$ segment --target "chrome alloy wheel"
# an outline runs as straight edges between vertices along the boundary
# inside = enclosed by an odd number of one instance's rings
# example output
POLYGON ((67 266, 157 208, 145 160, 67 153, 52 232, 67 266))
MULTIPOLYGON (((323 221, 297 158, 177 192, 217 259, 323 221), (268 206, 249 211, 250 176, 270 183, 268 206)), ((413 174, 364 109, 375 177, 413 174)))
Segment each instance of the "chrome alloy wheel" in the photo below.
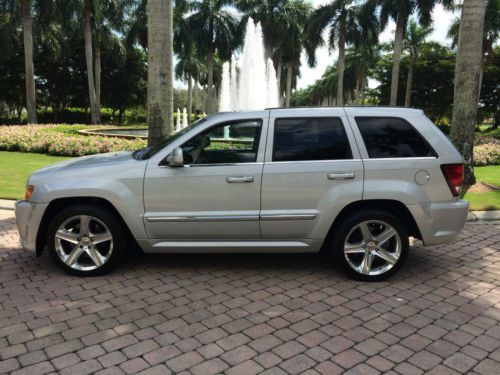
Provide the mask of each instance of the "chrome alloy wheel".
POLYGON ((113 250, 113 237, 108 227, 100 220, 92 216, 86 215, 80 215, 67 218, 58 228, 55 234, 54 243, 56 252, 61 261, 73 269, 81 271, 91 271, 99 268, 105 264, 109 259, 113 250))
POLYGON ((377 220, 368 220, 360 223, 353 227, 346 237, 344 244, 344 255, 347 262, 352 269, 361 274, 371 276, 383 274, 393 268, 401 256, 402 248, 402 243, 401 238, 397 231, 389 224, 383 221, 377 220))

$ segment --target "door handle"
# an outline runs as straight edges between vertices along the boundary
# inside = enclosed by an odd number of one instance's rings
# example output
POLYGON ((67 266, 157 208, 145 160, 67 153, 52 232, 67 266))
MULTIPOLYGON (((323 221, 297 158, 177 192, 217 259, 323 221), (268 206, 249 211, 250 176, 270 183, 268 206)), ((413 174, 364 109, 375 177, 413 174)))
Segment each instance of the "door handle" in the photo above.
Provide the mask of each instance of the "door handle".
POLYGON ((250 183, 254 181, 254 177, 252 176, 234 176, 230 177, 226 177, 226 182, 229 183, 250 183))
POLYGON ((327 174, 327 178, 330 180, 337 180, 350 179, 354 179, 355 177, 355 173, 353 172, 337 172, 335 173, 331 173, 327 174))

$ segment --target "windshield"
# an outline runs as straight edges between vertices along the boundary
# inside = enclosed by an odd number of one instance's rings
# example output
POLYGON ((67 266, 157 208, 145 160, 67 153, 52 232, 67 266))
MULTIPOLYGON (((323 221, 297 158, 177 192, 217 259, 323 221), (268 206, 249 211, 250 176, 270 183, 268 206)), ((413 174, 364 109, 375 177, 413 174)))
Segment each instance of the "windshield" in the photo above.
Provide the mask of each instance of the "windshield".
POLYGON ((146 147, 142 149, 135 151, 132 156, 138 160, 142 160, 150 158, 169 144, 188 132, 199 125, 205 122, 207 118, 201 118, 188 126, 173 134, 169 136, 161 143, 156 146, 150 147, 146 147))

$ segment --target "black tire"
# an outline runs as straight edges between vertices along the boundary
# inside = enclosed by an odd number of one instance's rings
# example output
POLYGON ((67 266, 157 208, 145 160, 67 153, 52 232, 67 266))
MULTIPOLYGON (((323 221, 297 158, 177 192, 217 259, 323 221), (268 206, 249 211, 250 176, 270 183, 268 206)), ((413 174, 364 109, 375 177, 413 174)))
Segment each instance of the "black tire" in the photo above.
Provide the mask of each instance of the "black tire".
MULTIPOLYGON (((362 281, 379 281, 386 280, 397 272, 403 265, 408 255, 409 247, 409 238, 406 226, 392 213, 380 210, 371 209, 353 213, 345 217, 341 223, 336 224, 329 247, 334 259, 348 275, 354 279, 362 281), (351 264, 355 263, 352 257, 364 257, 364 254, 344 255, 344 245, 348 239, 349 234, 349 241, 354 236, 359 235, 361 230, 358 233, 352 232, 360 223, 374 221, 389 224, 398 233, 400 240, 400 255, 390 269, 379 274, 364 274, 356 270, 351 266, 346 258, 348 255, 351 260, 351 264)), ((370 231, 377 230, 378 223, 370 223, 370 231)), ((378 256, 371 256, 381 263, 385 261, 378 256)), ((396 244, 397 238, 396 236, 388 240, 396 244)), ((381 230, 385 227, 380 223, 381 230)), ((387 243, 386 247, 391 245, 391 243, 387 243)), ((389 267, 390 263, 386 262, 389 267)))
MULTIPOLYGON (((82 276, 93 276, 105 274, 111 270, 123 257, 127 251, 127 233, 124 228, 121 220, 113 213, 106 209, 90 205, 76 205, 67 208, 58 213, 50 223, 47 234, 47 248, 58 265, 67 272, 73 275, 82 276), (91 221, 90 226, 97 226, 99 221, 106 226, 107 232, 111 234, 111 242, 104 243, 97 245, 93 245, 95 249, 103 249, 111 244, 111 250, 109 253, 109 257, 104 264, 94 269, 86 270, 72 268, 63 261, 56 250, 56 232, 61 225, 72 218, 81 215, 85 215, 97 219, 96 221, 91 221)), ((81 246, 66 242, 63 246, 59 245, 59 251, 61 251, 61 247, 67 248, 67 254, 77 246, 81 246)), ((90 260, 90 256, 81 253, 90 260)))

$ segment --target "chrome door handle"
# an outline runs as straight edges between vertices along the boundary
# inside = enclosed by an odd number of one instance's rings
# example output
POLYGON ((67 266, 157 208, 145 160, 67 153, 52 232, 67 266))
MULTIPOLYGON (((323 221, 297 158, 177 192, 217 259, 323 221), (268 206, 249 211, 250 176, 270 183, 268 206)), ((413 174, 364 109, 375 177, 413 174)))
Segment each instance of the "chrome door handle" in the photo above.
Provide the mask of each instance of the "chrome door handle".
POLYGON ((355 173, 353 172, 339 172, 337 173, 331 173, 327 174, 327 178, 330 180, 335 180, 350 179, 354 179, 355 177, 355 173))
POLYGON ((226 177, 226 182, 229 183, 250 183, 254 181, 254 177, 252 176, 235 176, 231 177, 226 177))

